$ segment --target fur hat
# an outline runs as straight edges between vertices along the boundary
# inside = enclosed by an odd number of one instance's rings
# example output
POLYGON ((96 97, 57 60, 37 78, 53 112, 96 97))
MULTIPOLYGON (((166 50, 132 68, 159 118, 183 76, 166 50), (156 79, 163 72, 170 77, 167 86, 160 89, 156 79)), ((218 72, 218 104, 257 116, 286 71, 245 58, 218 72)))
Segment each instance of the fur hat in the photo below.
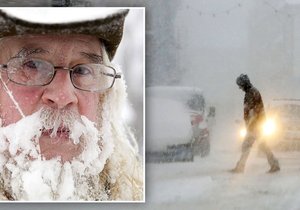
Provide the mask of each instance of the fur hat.
POLYGON ((121 41, 123 33, 123 29, 125 18, 129 11, 128 8, 124 10, 120 10, 117 12, 106 17, 92 20, 78 21, 74 22, 56 23, 44 23, 32 22, 21 19, 8 14, 2 10, 0 10, 0 38, 8 36, 22 35, 29 34, 83 34, 96 36, 100 38, 105 46, 110 60, 112 60, 121 41))

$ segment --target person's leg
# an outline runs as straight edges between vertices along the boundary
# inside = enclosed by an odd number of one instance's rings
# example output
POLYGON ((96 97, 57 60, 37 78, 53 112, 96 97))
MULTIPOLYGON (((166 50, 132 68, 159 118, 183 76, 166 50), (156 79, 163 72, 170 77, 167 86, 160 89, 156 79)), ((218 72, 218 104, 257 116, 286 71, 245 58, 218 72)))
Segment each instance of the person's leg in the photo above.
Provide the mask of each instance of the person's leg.
POLYGON ((280 170, 280 168, 278 160, 277 160, 268 146, 263 140, 259 145, 259 149, 263 151, 266 155, 268 162, 271 168, 270 169, 268 172, 272 173, 280 170))
POLYGON ((242 145, 242 153, 240 158, 238 162, 237 163, 235 168, 231 170, 231 172, 240 173, 242 173, 244 170, 246 162, 250 153, 251 148, 254 142, 255 142, 255 138, 254 136, 249 134, 249 135, 246 136, 244 141, 242 145))

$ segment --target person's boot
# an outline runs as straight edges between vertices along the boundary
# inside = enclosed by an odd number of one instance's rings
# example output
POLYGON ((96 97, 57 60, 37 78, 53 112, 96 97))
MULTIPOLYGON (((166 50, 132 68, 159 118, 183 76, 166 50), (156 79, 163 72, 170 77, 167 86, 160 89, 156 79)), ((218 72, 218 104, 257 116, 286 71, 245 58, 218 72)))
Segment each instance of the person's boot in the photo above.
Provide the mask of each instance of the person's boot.
POLYGON ((271 166, 271 167, 268 172, 269 173, 274 173, 280 171, 280 169, 279 165, 275 165, 271 166))
POLYGON ((265 154, 266 154, 268 162, 271 167, 267 172, 270 173, 274 173, 280 171, 280 168, 278 160, 277 160, 268 146, 264 143, 260 144, 260 147, 265 154))
POLYGON ((234 168, 230 170, 228 170, 232 173, 243 173, 244 171, 244 169, 242 168, 236 167, 234 168))
POLYGON ((238 162, 235 168, 231 169, 230 172, 233 173, 243 173, 244 171, 244 167, 245 169, 244 165, 245 166, 242 161, 238 161, 238 162))
POLYGON ((277 159, 273 165, 272 163, 270 170, 269 169, 268 173, 274 173, 280 171, 280 167, 278 162, 277 159))

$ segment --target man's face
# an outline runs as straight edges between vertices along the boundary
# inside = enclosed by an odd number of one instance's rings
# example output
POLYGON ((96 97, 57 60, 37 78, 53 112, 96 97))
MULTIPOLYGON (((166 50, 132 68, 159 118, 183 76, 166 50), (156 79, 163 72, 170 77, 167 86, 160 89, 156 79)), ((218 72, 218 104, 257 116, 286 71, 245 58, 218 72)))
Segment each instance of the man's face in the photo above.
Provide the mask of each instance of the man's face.
MULTIPOLYGON (((12 57, 22 56, 26 59, 31 58, 44 60, 49 62, 55 66, 59 66, 71 68, 79 64, 92 63, 102 63, 101 48, 100 43, 96 37, 81 35, 27 35, 16 37, 6 37, 0 41, 0 64, 6 64, 12 57)), ((54 78, 50 84, 45 86, 32 87, 19 85, 9 81, 5 72, 1 74, 4 82, 8 87, 25 116, 33 114, 42 108, 52 108, 56 110, 67 110, 86 117, 91 121, 97 122, 97 113, 99 102, 99 93, 86 92, 75 88, 72 84, 69 71, 58 69, 54 78)), ((74 144, 65 133, 61 132, 54 137, 50 137, 49 131, 41 135, 39 143, 42 156, 48 159, 60 156, 63 161, 67 161, 79 155, 82 151, 81 144, 74 144)), ((0 116, 2 120, 2 127, 19 121, 22 117, 12 100, 4 89, 2 82, 0 88, 0 116)))
POLYGON ((239 89, 240 89, 245 92, 245 90, 244 86, 238 84, 239 89))

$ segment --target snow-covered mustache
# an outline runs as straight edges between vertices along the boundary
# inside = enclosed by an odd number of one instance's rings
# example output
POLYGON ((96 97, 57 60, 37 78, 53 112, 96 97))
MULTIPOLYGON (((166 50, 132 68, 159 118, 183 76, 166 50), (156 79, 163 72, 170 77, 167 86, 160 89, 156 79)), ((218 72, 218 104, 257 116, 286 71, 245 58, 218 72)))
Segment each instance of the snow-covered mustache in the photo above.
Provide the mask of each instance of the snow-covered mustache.
POLYGON ((99 180, 99 175, 103 170, 107 160, 112 154, 114 145, 110 137, 109 132, 106 133, 107 140, 103 140, 101 135, 94 123, 86 117, 68 109, 62 110, 45 107, 36 112, 21 119, 17 122, 4 127, 0 127, 0 169, 5 172, 0 174, 5 187, 13 198, 19 200, 63 200, 98 199, 104 196, 103 199, 108 199, 105 188, 99 180), (56 132, 60 133, 62 129, 69 129, 69 138, 75 143, 80 143, 83 149, 81 153, 70 161, 62 162, 59 157, 55 157, 48 160, 42 157, 39 145, 40 138, 45 130, 51 130, 53 135, 57 135, 56 132))
POLYGON ((70 137, 71 139, 72 137, 74 144, 79 143, 79 139, 84 131, 84 127, 85 127, 79 114, 71 110, 63 109, 54 109, 50 107, 45 107, 40 110, 40 118, 42 125, 42 131, 47 131, 49 134, 51 138, 53 138, 57 136, 58 131, 61 132, 68 132, 70 137), (81 131, 78 135, 79 130, 78 129, 82 130, 81 131))

